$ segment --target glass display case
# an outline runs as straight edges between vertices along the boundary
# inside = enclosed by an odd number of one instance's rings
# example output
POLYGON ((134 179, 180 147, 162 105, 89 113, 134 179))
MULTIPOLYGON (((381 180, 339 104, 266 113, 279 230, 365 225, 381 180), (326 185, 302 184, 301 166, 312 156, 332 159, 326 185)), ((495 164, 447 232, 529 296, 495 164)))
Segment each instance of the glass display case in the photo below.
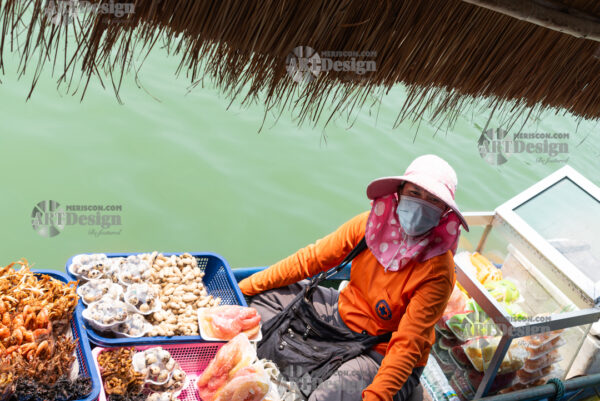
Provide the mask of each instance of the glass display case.
POLYGON ((455 259, 457 279, 462 291, 455 290, 444 315, 436 327, 436 342, 432 353, 461 399, 479 398, 492 393, 509 391, 538 385, 553 377, 564 379, 592 324, 600 319, 600 308, 595 307, 600 299, 600 189, 570 167, 564 167, 511 199, 492 212, 465 214, 473 230, 462 237, 455 259))

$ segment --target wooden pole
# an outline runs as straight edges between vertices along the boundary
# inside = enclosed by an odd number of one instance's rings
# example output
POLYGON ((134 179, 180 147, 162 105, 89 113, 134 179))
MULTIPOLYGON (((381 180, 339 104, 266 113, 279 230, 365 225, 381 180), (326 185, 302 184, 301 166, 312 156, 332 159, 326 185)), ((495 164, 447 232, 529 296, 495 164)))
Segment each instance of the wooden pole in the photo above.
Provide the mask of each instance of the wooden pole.
POLYGON ((579 38, 592 40, 600 42, 600 18, 569 7, 555 1, 545 0, 461 0, 464 2, 471 4, 501 13, 505 15, 579 38))

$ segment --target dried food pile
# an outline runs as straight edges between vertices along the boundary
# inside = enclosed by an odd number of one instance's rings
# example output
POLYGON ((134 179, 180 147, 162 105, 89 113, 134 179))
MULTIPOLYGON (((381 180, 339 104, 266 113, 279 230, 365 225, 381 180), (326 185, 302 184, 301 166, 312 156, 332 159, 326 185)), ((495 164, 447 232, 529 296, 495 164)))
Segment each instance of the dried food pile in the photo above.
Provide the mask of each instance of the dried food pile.
POLYGON ((189 254, 166 256, 157 252, 134 255, 124 258, 108 258, 105 254, 76 255, 67 270, 84 283, 78 291, 87 307, 83 315, 87 323, 98 332, 111 332, 120 337, 198 335, 197 312, 199 308, 218 306, 221 300, 209 295, 202 281, 204 274, 198 267, 197 259, 189 254))
POLYGON ((116 348, 103 351, 97 356, 105 392, 110 401, 132 400, 165 401, 175 400, 187 384, 187 375, 172 357, 169 352, 158 346, 137 352, 132 348, 116 348))
POLYGON ((0 268, 0 399, 30 400, 47 399, 66 400, 82 398, 91 392, 91 383, 89 379, 77 378, 75 349, 76 345, 69 332, 69 322, 78 301, 75 282, 65 283, 45 275, 37 276, 31 272, 28 262, 24 260, 0 268))

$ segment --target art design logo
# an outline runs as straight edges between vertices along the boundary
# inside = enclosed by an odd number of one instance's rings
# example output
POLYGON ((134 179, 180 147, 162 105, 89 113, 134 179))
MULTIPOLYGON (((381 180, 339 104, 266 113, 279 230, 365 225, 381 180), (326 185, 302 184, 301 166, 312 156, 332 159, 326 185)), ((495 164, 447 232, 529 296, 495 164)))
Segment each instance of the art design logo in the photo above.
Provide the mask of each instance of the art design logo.
POLYGON ((58 202, 51 200, 45 200, 36 204, 33 209, 31 216, 33 229, 42 236, 47 237, 54 237, 61 233, 65 227, 66 219, 66 214, 64 208, 62 208, 58 202))
POLYGON ((54 237, 58 235, 68 226, 85 226, 88 230, 88 234, 98 237, 102 235, 117 235, 121 233, 120 227, 122 223, 120 212, 122 211, 122 205, 70 205, 62 206, 59 202, 52 200, 44 200, 37 203, 33 208, 31 215, 31 223, 34 230, 40 235, 44 237, 54 237), (106 213, 104 212, 119 212, 117 213, 106 213))
POLYGON ((367 59, 376 57, 377 53, 373 51, 322 51, 318 52, 313 48, 306 46, 299 46, 292 50, 286 59, 286 69, 289 76, 295 81, 299 83, 306 83, 315 80, 321 72, 335 71, 336 72, 347 72, 360 75, 376 70, 376 61, 367 59))
POLYGON ((544 164, 551 163, 567 163, 569 158, 566 156, 569 152, 568 145, 564 140, 568 140, 570 136, 568 133, 524 133, 520 132, 510 136, 507 131, 500 128, 495 129, 487 129, 481 135, 478 141, 478 150, 480 155, 488 164, 496 166, 501 165, 507 162, 509 157, 514 154, 537 154, 536 162, 544 164), (560 154, 563 158, 557 158, 560 154))
POLYGON ((105 21, 124 22, 123 17, 133 14, 135 11, 135 3, 116 3, 112 1, 94 3, 84 0, 50 0, 44 8, 44 13, 54 25, 68 25, 74 22, 74 18, 79 18, 79 15, 91 14, 113 16, 117 19, 106 18, 105 21))
POLYGON ((483 132, 478 141, 478 147, 480 155, 486 162, 492 165, 499 165, 503 164, 508 160, 508 156, 501 151, 508 140, 507 135, 507 131, 497 128, 499 129, 489 129, 483 132))
POLYGON ((295 81, 300 83, 313 81, 318 76, 321 71, 321 59, 318 53, 310 47, 304 46, 300 46, 293 49, 293 51, 286 57, 286 69, 290 77, 295 81))

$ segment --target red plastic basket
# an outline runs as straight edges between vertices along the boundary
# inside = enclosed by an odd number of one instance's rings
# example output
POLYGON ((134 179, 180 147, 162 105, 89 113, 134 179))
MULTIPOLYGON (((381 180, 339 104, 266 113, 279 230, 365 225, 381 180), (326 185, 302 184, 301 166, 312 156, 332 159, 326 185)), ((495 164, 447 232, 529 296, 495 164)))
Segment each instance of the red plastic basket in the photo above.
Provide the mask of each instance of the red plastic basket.
MULTIPOLYGON (((225 343, 212 343, 198 343, 176 344, 157 344, 142 346, 134 346, 135 351, 142 351, 149 348, 159 346, 168 351, 186 374, 189 380, 189 384, 181 393, 178 398, 184 401, 202 401, 196 389, 196 380, 206 368, 217 352, 225 343)), ((92 352, 96 368, 100 371, 97 360, 99 354, 104 351, 122 347, 112 347, 108 348, 96 347, 92 352)), ((98 401, 106 401, 107 398, 102 385, 102 387, 98 401)))

